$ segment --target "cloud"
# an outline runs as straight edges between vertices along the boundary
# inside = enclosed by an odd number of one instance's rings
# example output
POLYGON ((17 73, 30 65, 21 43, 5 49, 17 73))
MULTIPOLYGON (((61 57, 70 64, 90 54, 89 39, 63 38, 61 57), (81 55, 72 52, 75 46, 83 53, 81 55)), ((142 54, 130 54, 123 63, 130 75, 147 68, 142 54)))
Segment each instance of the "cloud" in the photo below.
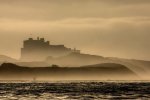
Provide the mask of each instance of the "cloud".
POLYGON ((93 17, 97 18, 102 17, 102 18, 121 17, 126 17, 145 16, 150 16, 149 12, 150 6, 150 1, 148 0, 41 0, 25 0, 27 1, 21 0, 1 0, 0 3, 0 14, 1 12, 0 18, 20 19, 25 20, 53 20, 71 18, 89 18, 93 17))
MULTIPOLYGON (((18 39, 20 42, 27 37, 28 32, 33 34, 33 36, 43 36, 47 37, 48 40, 52 40, 52 43, 57 44, 62 43, 60 44, 64 44, 69 47, 77 47, 77 48, 82 50, 82 52, 101 55, 108 56, 114 56, 130 58, 149 59, 149 56, 146 54, 150 51, 149 41, 150 33, 149 35, 150 30, 149 25, 150 27, 150 18, 148 17, 132 17, 132 18, 125 17, 123 18, 73 18, 54 21, 34 21, 28 20, 30 21, 18 20, 7 20, 9 19, 0 20, 0 30, 7 36, 11 34, 12 37, 7 37, 9 38, 13 38, 17 40, 12 43, 18 44, 18 48, 20 48, 20 43, 18 43, 18 39), (17 39, 15 37, 19 36, 17 39)), ((11 46, 7 45, 6 44, 5 48, 9 48, 11 46)), ((7 43, 11 42, 12 41, 8 41, 7 43)), ((3 39, 2 37, 1 40, 3 39)))
POLYGON ((130 58, 146 59, 150 59, 150 56, 148 55, 150 48, 149 44, 150 30, 150 15, 149 11, 150 7, 150 0, 25 0, 27 1, 21 0, 0 0, 0 33, 1 47, 6 49, 0 49, 0 53, 9 55, 13 56, 17 55, 18 58, 20 50, 22 44, 22 40, 23 40, 32 34, 33 37, 38 36, 47 37, 48 40, 52 40, 52 43, 57 44, 61 43, 69 47, 76 47, 82 51, 82 52, 101 55, 108 56, 114 56, 130 58), (13 45, 14 44, 17 46, 13 47, 13 45))

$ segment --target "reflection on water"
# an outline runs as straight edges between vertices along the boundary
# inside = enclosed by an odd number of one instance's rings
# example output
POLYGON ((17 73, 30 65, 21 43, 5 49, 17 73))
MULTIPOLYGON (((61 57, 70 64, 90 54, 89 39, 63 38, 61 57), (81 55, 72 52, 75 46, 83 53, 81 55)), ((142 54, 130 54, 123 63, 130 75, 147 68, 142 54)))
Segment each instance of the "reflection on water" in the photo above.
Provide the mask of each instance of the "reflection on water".
POLYGON ((113 100, 120 99, 146 99, 150 98, 150 83, 148 82, 127 82, 129 83, 121 82, 66 82, 46 83, 8 83, 4 82, 6 83, 0 83, 0 100, 9 100, 7 99, 15 100, 19 99, 20 100, 38 100, 36 99, 43 100, 80 100, 107 99, 115 99, 113 100))

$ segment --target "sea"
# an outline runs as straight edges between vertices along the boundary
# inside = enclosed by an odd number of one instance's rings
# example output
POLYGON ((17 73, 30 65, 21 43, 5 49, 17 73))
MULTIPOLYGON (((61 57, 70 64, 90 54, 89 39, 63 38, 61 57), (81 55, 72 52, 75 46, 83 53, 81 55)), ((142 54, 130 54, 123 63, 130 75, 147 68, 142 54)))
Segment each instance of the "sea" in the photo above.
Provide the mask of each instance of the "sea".
POLYGON ((0 81, 0 100, 150 100, 150 82, 148 81, 38 81, 34 82, 26 81, 0 81))

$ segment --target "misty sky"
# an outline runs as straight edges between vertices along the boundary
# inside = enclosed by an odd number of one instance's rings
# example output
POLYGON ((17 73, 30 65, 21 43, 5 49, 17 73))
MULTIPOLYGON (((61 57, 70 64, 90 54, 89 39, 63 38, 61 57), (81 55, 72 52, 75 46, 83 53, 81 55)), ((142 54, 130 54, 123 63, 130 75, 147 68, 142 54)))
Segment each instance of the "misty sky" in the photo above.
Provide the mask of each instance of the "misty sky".
POLYGON ((44 37, 48 40, 50 40, 52 44, 64 44, 68 47, 80 49, 84 53, 96 54, 108 57, 107 56, 127 58, 145 59, 150 60, 150 54, 149 56, 150 46, 150 0, 0 0, 0 54, 9 56, 19 58, 20 54, 20 49, 22 46, 22 41, 30 36, 36 38, 37 36, 44 37))

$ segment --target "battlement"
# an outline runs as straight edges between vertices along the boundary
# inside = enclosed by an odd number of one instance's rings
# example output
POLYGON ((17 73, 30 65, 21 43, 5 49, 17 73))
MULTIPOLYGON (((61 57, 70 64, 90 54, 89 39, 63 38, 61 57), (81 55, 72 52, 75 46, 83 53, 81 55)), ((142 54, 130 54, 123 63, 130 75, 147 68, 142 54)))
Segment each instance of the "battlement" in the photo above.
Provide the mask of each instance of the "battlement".
POLYGON ((26 48, 34 48, 37 47, 35 48, 40 47, 46 47, 47 45, 47 48, 50 44, 50 42, 49 41, 45 41, 45 39, 43 38, 36 37, 38 38, 35 40, 32 38, 27 39, 29 40, 25 40, 23 44, 24 44, 23 47, 26 48))

